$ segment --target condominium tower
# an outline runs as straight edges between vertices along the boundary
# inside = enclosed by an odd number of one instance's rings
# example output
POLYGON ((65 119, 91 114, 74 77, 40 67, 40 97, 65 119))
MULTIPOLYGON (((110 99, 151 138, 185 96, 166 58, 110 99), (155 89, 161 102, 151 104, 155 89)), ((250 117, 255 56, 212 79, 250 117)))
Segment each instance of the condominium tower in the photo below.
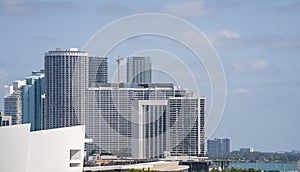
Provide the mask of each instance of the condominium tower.
POLYGON ((215 138, 212 140, 207 140, 207 153, 226 153, 224 154, 230 153, 230 139, 228 138, 215 138))
POLYGON ((108 72, 107 57, 89 57, 89 86, 92 86, 96 84, 103 83, 107 83, 108 79, 108 72))
POLYGON ((46 112, 45 127, 46 129, 63 127, 79 125, 84 124, 84 120, 86 112, 86 96, 88 85, 88 61, 89 63, 88 53, 82 51, 78 51, 77 48, 71 48, 68 50, 58 48, 54 51, 50 51, 45 54, 45 59, 44 63, 45 69, 45 94, 46 112))
POLYGON ((27 123, 31 123, 31 131, 34 131, 43 129, 43 119, 44 117, 42 113, 42 108, 41 103, 43 93, 44 95, 45 89, 44 70, 40 70, 42 71, 38 71, 32 72, 32 74, 26 78, 26 83, 22 88, 22 122, 23 124, 27 123))
POLYGON ((13 82, 13 85, 8 86, 7 84, 5 87, 4 106, 4 115, 7 116, 11 116, 12 118, 12 125, 18 124, 22 124, 22 94, 21 89, 24 84, 25 86, 25 80, 18 80, 13 82))
POLYGON ((88 92, 89 96, 88 111, 86 121, 87 125, 87 137, 93 140, 93 143, 88 145, 88 152, 107 152, 122 156, 131 156, 135 158, 156 158, 163 157, 165 151, 169 151, 173 155, 205 156, 205 110, 205 99, 192 97, 186 90, 172 84, 165 84, 159 83, 157 84, 122 84, 118 87, 117 84, 100 84, 96 87, 90 87, 88 92))
POLYGON ((127 60, 127 83, 151 83, 152 81, 152 76, 151 61, 150 57, 128 57, 127 60))

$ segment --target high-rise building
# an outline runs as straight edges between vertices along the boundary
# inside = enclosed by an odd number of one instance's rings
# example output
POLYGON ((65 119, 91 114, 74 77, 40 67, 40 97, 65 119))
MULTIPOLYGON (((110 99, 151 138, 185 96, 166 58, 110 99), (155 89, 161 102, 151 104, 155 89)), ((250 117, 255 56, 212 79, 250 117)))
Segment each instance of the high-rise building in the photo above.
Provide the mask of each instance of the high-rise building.
POLYGON ((207 153, 223 153, 225 154, 230 153, 230 139, 228 138, 216 138, 212 140, 207 140, 207 153))
POLYGON ((152 81, 152 76, 151 61, 150 57, 128 57, 127 60, 127 83, 151 83, 152 81))
POLYGON ((119 88, 116 84, 101 84, 96 87, 89 87, 89 96, 88 111, 86 120, 87 132, 87 136, 94 141, 88 145, 88 152, 107 152, 122 156, 132 156, 136 158, 157 158, 163 156, 164 151, 170 151, 172 155, 205 156, 205 98, 197 98, 189 97, 188 90, 173 86, 173 84, 121 84, 119 88), (172 121, 181 121, 178 123, 172 123, 172 121))
POLYGON ((45 98, 45 94, 41 95, 41 118, 42 116, 41 120, 41 124, 42 122, 41 128, 44 129, 46 128, 46 122, 47 124, 46 117, 46 107, 45 98))
POLYGON ((161 158, 168 149, 167 145, 169 138, 167 138, 167 129, 168 131, 167 123, 168 125, 167 116, 167 100, 134 100, 133 103, 133 114, 132 118, 136 120, 132 122, 132 157, 142 159, 157 158, 161 158))
POLYGON ((4 115, 7 116, 11 116, 12 120, 12 125, 18 124, 22 124, 22 99, 21 88, 24 84, 25 86, 25 80, 16 80, 18 81, 14 81, 12 86, 5 86, 4 106, 4 115))
POLYGON ((32 74, 26 78, 26 85, 25 85, 21 88, 22 92, 22 122, 23 124, 27 123, 31 123, 31 131, 41 130, 42 129, 43 120, 41 102, 41 97, 44 93, 45 91, 44 70, 42 70, 38 72, 32 72, 32 74))
POLYGON ((170 150, 170 154, 176 156, 184 155, 193 156, 205 156, 206 153, 205 148, 205 97, 196 98, 192 97, 170 97, 168 103, 168 110, 169 126, 170 150))
POLYGON ((107 57, 89 57, 89 86, 92 86, 96 84, 103 83, 107 83, 108 79, 108 72, 107 57))
POLYGON ((93 140, 93 144, 89 146, 89 150, 93 150, 97 152, 108 152, 119 155, 126 156, 131 156, 131 151, 132 133, 131 126, 133 118, 132 115, 133 106, 132 102, 136 100, 165 100, 171 96, 184 96, 186 91, 182 89, 176 88, 171 84, 136 84, 122 85, 119 87, 115 84, 101 84, 96 87, 89 87, 89 97, 88 110, 86 122, 87 132, 87 136, 93 140))
POLYGON ((54 51, 50 51, 45 54, 45 59, 44 63, 45 67, 45 91, 46 115, 45 122, 46 120, 45 129, 79 125, 84 123, 84 119, 86 112, 86 96, 88 85, 88 71, 89 57, 87 52, 80 51, 76 48, 70 48, 69 50, 65 50, 58 48, 54 51))

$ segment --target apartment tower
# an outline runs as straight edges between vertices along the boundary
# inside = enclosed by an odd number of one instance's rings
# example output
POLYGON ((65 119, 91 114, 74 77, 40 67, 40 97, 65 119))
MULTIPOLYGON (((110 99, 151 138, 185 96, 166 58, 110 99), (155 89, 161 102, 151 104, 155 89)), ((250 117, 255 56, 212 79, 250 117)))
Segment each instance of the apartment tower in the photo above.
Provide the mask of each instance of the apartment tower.
POLYGON ((45 59, 44 63, 45 69, 45 114, 46 115, 45 122, 45 129, 64 127, 79 125, 85 124, 84 119, 85 119, 87 94, 88 82, 88 71, 89 57, 87 52, 80 51, 76 48, 71 48, 68 50, 58 48, 54 51, 48 51, 45 55, 45 59))

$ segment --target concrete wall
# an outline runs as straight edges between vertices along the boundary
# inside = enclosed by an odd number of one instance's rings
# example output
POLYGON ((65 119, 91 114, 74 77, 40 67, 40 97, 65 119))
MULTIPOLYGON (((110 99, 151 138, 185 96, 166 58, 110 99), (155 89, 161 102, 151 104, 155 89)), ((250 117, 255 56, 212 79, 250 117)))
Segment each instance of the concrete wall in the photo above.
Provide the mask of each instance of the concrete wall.
POLYGON ((83 167, 84 149, 84 138, 85 134, 84 126, 79 126, 47 130, 32 132, 30 132, 30 124, 25 124, 23 125, 19 125, 4 127, 0 127, 0 137, 1 135, 0 148, 1 152, 0 157, 0 171, 21 172, 41 172, 39 171, 48 172, 58 171, 65 172, 82 172, 83 167), (69 153, 73 150, 74 157, 72 160, 69 153), (75 166, 77 167, 70 167, 75 166))

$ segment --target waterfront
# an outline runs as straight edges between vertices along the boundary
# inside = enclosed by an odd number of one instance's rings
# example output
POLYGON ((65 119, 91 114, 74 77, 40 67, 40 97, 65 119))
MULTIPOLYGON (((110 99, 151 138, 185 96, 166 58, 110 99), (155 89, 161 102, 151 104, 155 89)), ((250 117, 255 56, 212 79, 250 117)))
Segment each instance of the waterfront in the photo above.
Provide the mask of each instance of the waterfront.
POLYGON ((230 163, 229 168, 250 169, 248 168, 251 168, 258 169, 266 171, 274 170, 278 170, 282 172, 293 171, 297 171, 297 163, 230 163))

